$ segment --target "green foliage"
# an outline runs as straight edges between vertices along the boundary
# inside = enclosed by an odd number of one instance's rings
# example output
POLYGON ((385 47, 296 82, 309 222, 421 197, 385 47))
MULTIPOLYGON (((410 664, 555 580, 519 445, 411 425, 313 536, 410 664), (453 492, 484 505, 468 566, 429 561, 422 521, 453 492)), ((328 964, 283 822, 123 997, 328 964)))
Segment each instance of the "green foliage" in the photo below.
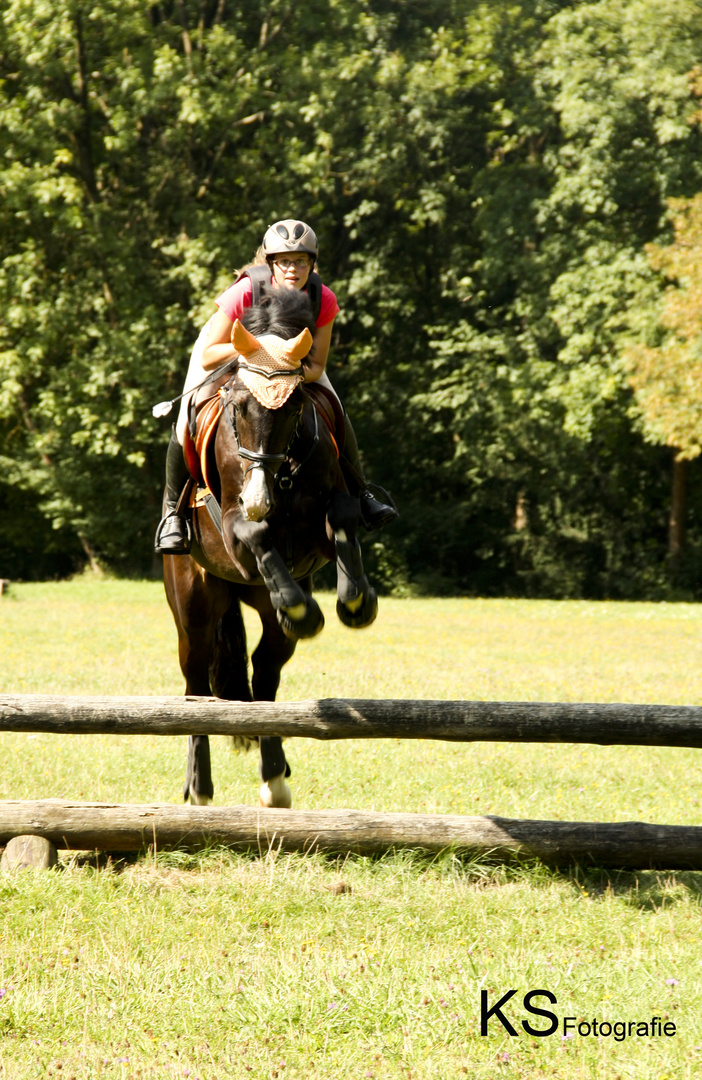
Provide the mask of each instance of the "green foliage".
POLYGON ((689 200, 669 200, 675 235, 674 243, 665 246, 649 245, 647 252, 652 267, 663 272, 670 283, 666 290, 663 310, 653 332, 665 336, 659 344, 651 344, 640 341, 628 349, 630 376, 642 414, 646 436, 652 441, 673 447, 679 459, 695 459, 702 450, 702 423, 700 419, 702 400, 702 272, 700 268, 702 249, 702 195, 689 200))
MULTIPOLYGON (((151 404, 179 392, 190 347, 218 292, 251 256, 271 219, 292 214, 311 219, 322 240, 322 272, 341 300, 329 370, 356 422, 369 475, 389 486, 401 506, 401 520, 369 549, 369 562, 386 588, 599 595, 661 588, 668 457, 644 447, 621 354, 634 306, 656 312, 660 287, 643 247, 668 239, 667 199, 694 195, 702 186, 696 66, 702 50, 702 10, 697 0, 543 0, 392 4, 377 0, 139 3, 134 0, 5 0, 0 23, 0 453, 4 484, 54 530, 54 546, 121 569, 149 569, 167 431, 151 417, 151 404)), ((689 540, 699 540, 693 505, 689 540)))

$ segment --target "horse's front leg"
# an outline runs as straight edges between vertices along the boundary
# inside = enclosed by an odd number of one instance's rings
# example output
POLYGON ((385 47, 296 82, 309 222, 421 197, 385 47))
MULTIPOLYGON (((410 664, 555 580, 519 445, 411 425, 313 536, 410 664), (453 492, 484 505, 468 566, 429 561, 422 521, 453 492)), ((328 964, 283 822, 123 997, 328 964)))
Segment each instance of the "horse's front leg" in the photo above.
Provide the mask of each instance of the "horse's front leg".
POLYGON ((334 537, 337 568, 337 615, 344 624, 352 628, 363 628, 371 624, 377 616, 378 604, 376 592, 370 585, 363 568, 360 543, 357 537, 357 528, 360 515, 359 502, 346 492, 338 490, 333 493, 327 510, 327 522, 334 537))
MULTIPOLYGON (((284 633, 271 604, 268 592, 262 587, 253 592, 251 601, 258 612, 262 626, 262 637, 252 656, 252 686, 254 699, 260 701, 274 701, 278 690, 282 668, 291 659, 296 647, 296 642, 284 633)), ((292 793, 288 782, 291 772, 283 747, 283 740, 278 736, 259 737, 260 760, 259 769, 261 781, 259 799, 261 806, 290 808, 292 804, 292 793)))
POLYGON ((267 589, 279 624, 286 635, 294 640, 313 637, 323 629, 324 617, 320 608, 313 596, 302 588, 293 578, 280 554, 271 542, 269 528, 266 522, 253 522, 236 515, 231 523, 233 537, 247 547, 255 557, 259 573, 267 589))
MULTIPOLYGON (((261 781, 258 799, 262 807, 292 808, 292 793, 288 782, 291 772, 283 747, 283 739, 278 736, 260 736, 259 741, 260 758, 259 763, 259 773, 261 781)), ((257 662, 263 660, 262 653, 267 653, 263 664, 267 667, 271 657, 265 622, 262 639, 252 658, 254 666, 254 682, 257 662)), ((291 648, 290 656, 296 644, 282 633, 277 621, 273 620, 275 625, 275 637, 283 638, 291 648)), ((256 697, 256 700, 275 700, 275 691, 269 696, 256 697)), ((280 668, 275 679, 276 688, 279 681, 280 668)), ((278 653, 279 649, 275 647, 274 652, 278 653)))

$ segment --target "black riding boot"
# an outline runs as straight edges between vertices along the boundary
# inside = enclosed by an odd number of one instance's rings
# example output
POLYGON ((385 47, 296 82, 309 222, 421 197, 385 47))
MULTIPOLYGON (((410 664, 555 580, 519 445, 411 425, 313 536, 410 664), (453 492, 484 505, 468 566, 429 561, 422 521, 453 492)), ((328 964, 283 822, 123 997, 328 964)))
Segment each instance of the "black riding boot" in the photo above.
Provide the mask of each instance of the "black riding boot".
POLYGON ((380 530, 398 517, 398 512, 390 495, 378 485, 368 483, 364 475, 355 434, 347 412, 344 416, 345 426, 345 441, 340 457, 340 465, 351 494, 358 497, 360 501, 362 522, 367 531, 380 530), (373 494, 371 487, 380 492, 386 501, 382 501, 373 494))
POLYGON ((155 552, 163 554, 188 554, 191 546, 191 534, 188 520, 177 513, 177 504, 190 475, 184 460, 183 449, 173 431, 168 448, 166 462, 165 513, 157 529, 155 540, 155 552))

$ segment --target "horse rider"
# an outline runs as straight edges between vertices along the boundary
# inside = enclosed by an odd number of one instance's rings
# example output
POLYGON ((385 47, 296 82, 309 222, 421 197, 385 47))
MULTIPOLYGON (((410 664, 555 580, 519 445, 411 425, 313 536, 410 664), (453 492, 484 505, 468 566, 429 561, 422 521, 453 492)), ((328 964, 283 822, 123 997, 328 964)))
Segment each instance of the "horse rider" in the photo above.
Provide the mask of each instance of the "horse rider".
MULTIPOLYGON (((258 299, 262 287, 286 288, 306 291, 310 297, 316 328, 310 353, 305 366, 304 382, 318 382, 337 397, 325 370, 334 320, 340 310, 334 293, 323 283, 314 269, 318 253, 317 236, 306 223, 291 218, 276 222, 268 228, 253 263, 242 272, 231 286, 214 301, 218 309, 204 326, 192 351, 179 414, 168 448, 166 464, 165 513, 156 532, 155 551, 164 554, 187 554, 191 548, 187 519, 177 512, 178 501, 189 476, 182 449, 188 420, 189 395, 210 373, 236 356, 231 341, 233 323, 258 299)), ((385 503, 374 496, 365 479, 354 432, 347 414, 345 414, 345 442, 339 459, 349 491, 359 497, 362 521, 367 530, 380 529, 399 516, 391 501, 385 503)))

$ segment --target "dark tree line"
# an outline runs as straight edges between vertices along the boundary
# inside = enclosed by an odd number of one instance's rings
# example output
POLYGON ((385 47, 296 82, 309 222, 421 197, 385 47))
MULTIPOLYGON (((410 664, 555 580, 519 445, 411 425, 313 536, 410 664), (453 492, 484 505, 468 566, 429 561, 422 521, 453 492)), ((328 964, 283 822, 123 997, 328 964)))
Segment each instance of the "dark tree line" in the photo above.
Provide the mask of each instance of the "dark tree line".
MULTIPOLYGON (((183 0, 147 5, 138 0, 1 0, 0 48, 0 575, 25 577, 64 574, 89 561, 132 573, 152 572, 151 538, 159 512, 167 423, 153 420, 150 405, 179 392, 191 344, 235 268, 248 261, 272 219, 296 215, 312 222, 321 239, 321 271, 341 301, 329 369, 356 423, 369 474, 392 489, 402 520, 366 546, 375 579, 386 587, 474 593, 601 597, 696 596, 702 587, 699 563, 702 505, 694 439, 685 453, 684 543, 670 561, 671 478, 681 450, 650 414, 650 386, 639 369, 682 332, 665 317, 666 282, 685 293, 687 277, 650 252, 676 243, 670 206, 686 206, 702 188, 700 111, 702 8, 698 0, 489 0, 307 0, 183 0)), ((661 401, 682 392, 663 380, 661 401)), ((697 383, 685 390, 695 414, 697 383)), ((684 340, 694 354, 695 327, 684 340)))

